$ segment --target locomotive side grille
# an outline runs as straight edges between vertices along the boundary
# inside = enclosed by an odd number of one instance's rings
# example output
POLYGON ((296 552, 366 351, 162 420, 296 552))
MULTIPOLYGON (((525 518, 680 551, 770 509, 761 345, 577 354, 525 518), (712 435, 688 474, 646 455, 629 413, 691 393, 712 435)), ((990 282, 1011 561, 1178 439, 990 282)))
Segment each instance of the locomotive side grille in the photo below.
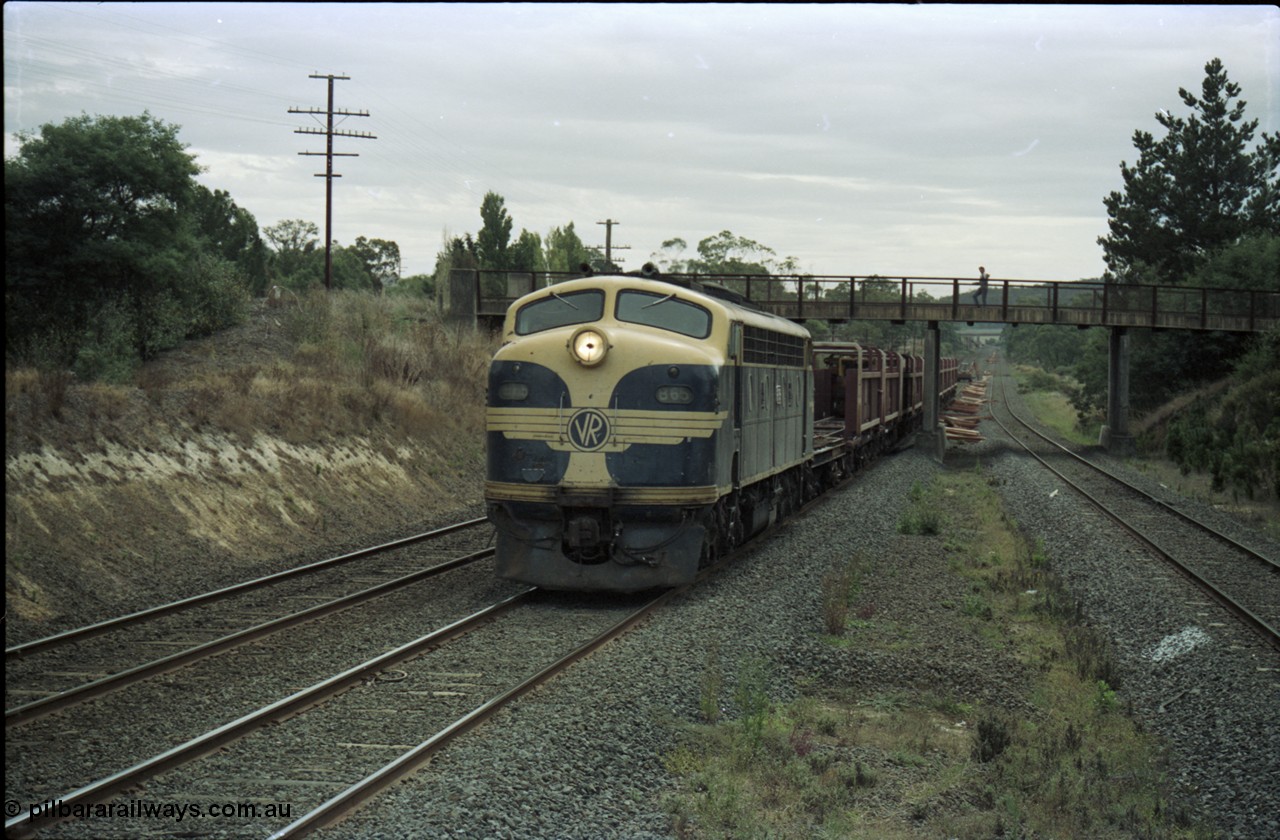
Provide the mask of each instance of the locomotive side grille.
POLYGON ((806 363, 805 354, 805 338, 749 325, 744 327, 743 338, 743 361, 748 364, 780 365, 795 367, 804 367, 806 363))

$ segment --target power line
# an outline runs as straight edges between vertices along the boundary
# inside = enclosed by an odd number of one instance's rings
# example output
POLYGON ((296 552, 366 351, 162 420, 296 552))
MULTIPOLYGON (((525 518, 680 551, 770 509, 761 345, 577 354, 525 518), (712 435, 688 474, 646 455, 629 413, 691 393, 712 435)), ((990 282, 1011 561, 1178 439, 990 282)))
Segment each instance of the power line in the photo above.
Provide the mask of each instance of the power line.
POLYGON ((338 156, 359 156, 355 153, 342 153, 333 151, 333 140, 334 136, 373 139, 377 139, 375 135, 365 132, 350 132, 334 131, 334 116, 369 116, 368 111, 334 111, 334 80, 350 80, 348 76, 324 75, 312 73, 309 78, 328 80, 328 102, 326 110, 289 108, 289 113, 296 114, 325 115, 327 119, 325 130, 300 128, 293 133, 322 135, 326 137, 326 152, 299 152, 298 155, 324 155, 326 159, 326 173, 317 173, 316 177, 324 177, 326 181, 325 273, 325 291, 331 290, 332 280, 332 190, 333 179, 342 175, 333 172, 333 157, 338 156))

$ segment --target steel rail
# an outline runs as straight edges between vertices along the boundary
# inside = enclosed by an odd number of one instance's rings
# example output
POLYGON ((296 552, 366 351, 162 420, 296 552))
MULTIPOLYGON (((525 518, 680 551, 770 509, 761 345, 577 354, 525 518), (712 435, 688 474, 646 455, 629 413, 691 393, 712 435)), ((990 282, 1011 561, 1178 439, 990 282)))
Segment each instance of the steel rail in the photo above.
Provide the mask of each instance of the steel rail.
MULTIPOLYGON (((724 569, 760 544, 757 535, 698 572, 694 582, 665 592, 579 648, 512 688, 496 696, 381 768, 323 803, 282 829, 269 836, 271 840, 300 837, 339 820, 359 807, 390 785, 410 775, 456 738, 470 731, 504 707, 534 688, 547 682, 566 669, 632 628, 663 605, 724 569)), ((835 491, 852 483, 854 476, 850 474, 837 484, 800 507, 786 519, 797 518, 832 497, 835 491)))
MULTIPOLYGON (((437 631, 251 713, 141 763, 52 799, 69 806, 103 802, 158 774, 201 757, 269 723, 282 721, 330 698, 368 676, 413 657, 432 646, 465 633, 479 623, 508 609, 539 590, 532 587, 437 631)), ((476 727, 499 709, 633 627, 660 606, 723 569, 743 553, 759 543, 754 537, 700 572, 693 583, 667 591, 578 650, 477 709, 433 738, 442 738, 442 742, 428 748, 428 756, 454 738, 476 727)), ((420 765, 425 756, 403 757, 384 768, 388 775, 374 780, 372 776, 352 787, 362 791, 353 795, 361 802, 420 765)), ((5 821, 6 837, 27 837, 40 827, 61 821, 54 814, 31 820, 21 814, 5 821)), ((839 482, 786 517, 791 520, 820 504, 853 481, 856 473, 850 472, 839 482)), ((325 810, 325 815, 306 815, 297 822, 320 824, 357 806, 334 810, 327 802, 315 811, 325 810)), ((293 824, 278 832, 305 831, 293 824)), ((486 520, 475 520, 452 528, 462 527, 486 520)), ((409 752, 424 748, 428 741, 409 752)))
MULTIPOLYGON (((1268 557, 1221 532, 1209 525, 1138 487, 1051 438, 1032 426, 1029 422, 1012 409, 1006 400, 1004 404, 1005 408, 1014 419, 1029 431, 1066 454, 1145 498, 1149 501, 1236 549, 1269 566, 1276 571, 1280 571, 1280 561, 1268 557)), ((1002 395, 1005 385, 1001 383, 1002 395)))
POLYGON ((549 681, 572 665, 629 630, 672 598, 687 591, 693 584, 667 591, 577 649, 517 685, 494 697, 383 767, 336 795, 270 836, 270 840, 300 837, 347 815, 388 786, 410 774, 456 738, 470 731, 504 707, 536 687, 549 681))
MULTIPOLYGON (((344 691, 369 676, 413 657, 440 643, 453 639, 473 629, 478 625, 512 608, 539 590, 531 587, 448 625, 250 713, 133 766, 52 799, 67 806, 102 803, 160 773, 190 762, 242 737, 270 723, 283 721, 344 691)), ((20 814, 5 822, 6 837, 25 837, 40 827, 59 821, 55 814, 32 819, 20 814)))
POLYGON ((349 595, 262 623, 194 647, 51 695, 5 711, 5 727, 31 722, 58 710, 85 702, 155 675, 162 674, 286 629, 337 613, 409 585, 493 555, 495 549, 488 548, 385 582, 349 595))
POLYGON ((17 645, 5 649, 5 661, 97 636, 133 624, 157 618, 244 592, 264 587, 289 578, 315 572, 368 556, 448 534, 484 523, 487 518, 476 518, 405 538, 257 578, 187 598, 17 645))
MULTIPOLYGON (((1015 436, 1011 431, 993 412, 992 418, 1010 438, 1020 445, 1034 458, 1108 517, 1174 567, 1217 601, 1274 648, 1280 651, 1280 632, 1240 604, 1133 526, 1108 509, 1103 503, 1067 477, 1015 436)), ((1080 459, 1087 465, 1108 476, 1115 477, 1093 465, 1085 459, 1080 459)), ((1005 409, 1015 416, 1005 400, 1005 409)), ((1001 382, 1002 400, 1005 385, 1001 382)))

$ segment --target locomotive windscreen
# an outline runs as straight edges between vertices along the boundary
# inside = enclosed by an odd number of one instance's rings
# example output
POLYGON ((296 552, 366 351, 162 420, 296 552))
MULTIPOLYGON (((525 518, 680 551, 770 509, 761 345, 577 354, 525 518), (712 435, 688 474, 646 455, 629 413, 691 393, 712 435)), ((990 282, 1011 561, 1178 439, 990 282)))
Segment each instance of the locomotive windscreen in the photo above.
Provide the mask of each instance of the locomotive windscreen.
POLYGON ((698 305, 676 299, 674 294, 662 295, 632 290, 619 292, 616 316, 618 320, 669 330, 694 338, 705 338, 710 334, 711 316, 707 310, 698 305))
POLYGON ((604 306, 604 291, 597 289, 560 294, 553 292, 551 296, 525 305, 516 313, 515 330, 517 334, 525 335, 563 326, 592 322, 602 318, 604 306))

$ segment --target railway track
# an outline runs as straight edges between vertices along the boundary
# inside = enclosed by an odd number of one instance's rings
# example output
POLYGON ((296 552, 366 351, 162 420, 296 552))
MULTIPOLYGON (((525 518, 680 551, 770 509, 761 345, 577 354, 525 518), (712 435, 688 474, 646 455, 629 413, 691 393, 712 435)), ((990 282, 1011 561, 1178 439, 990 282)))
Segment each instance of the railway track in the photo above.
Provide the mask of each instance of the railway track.
MULTIPOLYGON (((430 633, 285 695, 273 697, 228 720, 226 714, 172 746, 108 763, 98 760, 71 763, 71 772, 20 765, 9 795, 28 807, 6 822, 6 836, 27 836, 64 819, 107 807, 124 816, 111 822, 110 832, 131 836, 189 831, 192 827, 166 823, 141 814, 181 814, 232 802, 252 809, 207 827, 213 834, 298 836, 337 819, 422 764, 446 744, 636 624, 683 588, 637 603, 639 596, 544 594, 524 589, 430 633), (122 767, 116 772, 92 779, 103 766, 122 767), (396 754, 390 762, 374 760, 388 752, 396 754)), ((121 709, 137 708, 139 715, 183 715, 161 697, 129 702, 126 691, 107 699, 110 706, 94 720, 74 720, 71 732, 95 744, 112 739, 112 726, 130 722, 121 709)), ((36 751, 50 733, 69 734, 62 714, 15 730, 24 738, 15 747, 24 756, 36 751)), ((227 688, 223 682, 254 682, 245 674, 194 679, 186 668, 180 674, 188 702, 227 688)), ((514 587, 483 576, 469 576, 477 590, 514 587)), ((295 654, 261 654, 265 671, 295 654)), ((437 599, 446 606, 461 601, 456 592, 440 590, 437 599)), ((698 580, 734 561, 737 550, 698 580)), ((388 606, 414 624, 412 610, 388 606)), ((67 710, 76 716, 100 704, 67 710)), ((74 836, 84 827, 72 823, 65 828, 74 836)))
POLYGON ((293 580, 322 571, 332 569, 350 562, 449 535, 485 524, 488 520, 482 517, 465 521, 401 539, 253 579, 197 595, 12 646, 5 648, 6 664, 32 654, 55 649, 138 624, 181 612, 237 595, 261 590, 287 580, 293 580))
POLYGON ((1013 410, 1004 394, 1007 376, 999 376, 1000 399, 992 401, 992 418, 1015 442, 1154 553, 1172 565, 1270 645, 1280 650, 1280 566, 1276 559, 1246 545, 1166 501, 1157 498, 1047 436, 1013 410), (1012 424, 1007 424, 994 411, 997 402, 1012 424))
MULTIPOLYGON (((354 594, 368 604, 356 610, 350 598, 322 619, 317 611, 296 619, 291 612, 277 627, 240 635, 216 657, 206 649, 196 650, 198 661, 179 668, 172 660, 148 674, 130 674, 124 682, 75 697, 73 704, 51 715, 43 708, 6 727, 6 787, 10 802, 35 803, 75 786, 107 769, 129 766, 317 680, 369 657, 369 650, 384 651, 431 626, 488 603, 496 596, 491 569, 488 563, 465 563, 486 553, 471 551, 460 557, 465 542, 488 542, 488 533, 446 538, 447 547, 410 545, 374 563, 352 565, 338 580, 327 580, 325 587, 349 590, 377 578, 381 583, 354 594), (433 564, 439 568, 411 573, 418 580, 404 580, 403 568, 433 564), (451 567, 447 577, 426 579, 451 567)), ((97 662, 123 661, 137 654, 139 627, 69 646, 55 653, 65 657, 83 656, 89 644, 97 662)), ((224 602, 210 616, 204 608, 183 619, 198 629, 246 617, 248 607, 224 602)), ((173 619, 163 618, 145 625, 146 641, 171 641, 186 651, 198 637, 175 639, 176 630, 164 629, 173 619)), ((278 620, 295 602, 274 585, 256 608, 278 620)), ((300 603, 314 607, 314 600, 338 601, 318 589, 320 577, 311 576, 297 595, 300 603)), ((39 676, 51 655, 48 651, 16 661, 31 676, 39 676)), ((6 686, 12 689, 17 681, 15 664, 6 666, 6 686)), ((89 663, 81 671, 106 670, 110 666, 89 663)))
POLYGON ((491 555, 493 549, 474 546, 489 541, 488 529, 477 528, 486 520, 475 519, 241 583, 6 649, 6 728, 27 722, 143 680, 255 642, 268 636, 334 614, 491 555), (391 559, 368 567, 378 555, 391 559), (358 560, 365 561, 360 568, 346 565, 358 560), (409 557, 403 551, 410 547, 418 548, 409 557))
POLYGON ((112 774, 46 798, 51 807, 15 816, 6 821, 6 836, 25 836, 94 804, 109 803, 126 792, 143 788, 151 811, 172 814, 195 806, 206 812, 215 803, 254 803, 264 806, 229 817, 222 812, 212 826, 168 824, 139 816, 132 820, 120 803, 108 830, 131 836, 178 831, 234 835, 298 836, 340 816, 429 759, 436 751, 519 697, 635 625, 681 589, 643 600, 576 596, 550 597, 528 588, 426 634, 112 774), (267 801, 279 805, 265 818, 267 801), (390 763, 377 756, 394 753, 390 763))
MULTIPOLYGON (((245 668, 206 668, 225 659, 212 654, 235 650, 237 656, 256 660, 260 674, 287 670, 302 653, 315 654, 315 638, 280 652, 262 647, 293 639, 284 629, 324 624, 314 620, 440 573, 444 568, 416 572, 193 645, 183 644, 183 650, 14 707, 7 714, 13 770, 12 801, 28 807, 5 823, 7 836, 24 836, 92 806, 110 806, 127 816, 141 789, 152 813, 226 802, 289 804, 288 824, 258 821, 256 811, 241 824, 220 826, 213 833, 269 833, 294 836, 336 819, 423 762, 445 744, 635 624, 679 589, 621 615, 616 605, 601 607, 597 595, 591 608, 566 618, 563 604, 543 630, 502 630, 508 622, 495 620, 517 602, 535 596, 523 591, 410 643, 380 646, 389 652, 287 693, 278 691, 264 702, 258 680, 245 668), (494 621, 495 633, 516 636, 533 646, 505 660, 518 677, 495 684, 487 700, 449 720, 437 719, 441 711, 473 699, 479 689, 489 687, 489 669, 474 671, 484 654, 462 653, 475 623, 494 621), (122 750, 83 750, 71 760, 42 761, 44 744, 59 737, 96 746, 110 744, 121 727, 153 715, 182 719, 181 738, 143 739, 122 750), (374 766, 361 778, 334 778, 330 770, 343 764, 340 756, 352 750, 368 750, 370 755, 402 749, 393 762, 374 766), (577 629, 599 623, 588 639, 550 662, 547 651, 561 647, 565 628, 577 629), (351 700, 402 683, 396 704, 349 707, 351 700), (433 649, 431 671, 401 670, 399 665, 433 649), (190 715, 169 699, 177 688, 182 700, 206 707, 190 715), (124 768, 93 779, 105 767, 124 768), (211 721, 210 700, 221 714, 211 721), (159 681, 146 679, 180 669, 159 681), (196 669, 181 667, 206 658, 196 669), (83 702, 110 693, 98 703, 83 702), (258 705, 245 706, 257 693, 258 705)), ((112 652, 137 646, 126 634, 144 624, 161 629, 174 613, 185 613, 289 578, 275 575, 16 648, 10 661, 21 668, 59 651, 79 652, 84 645, 110 640, 112 652)), ((113 822, 109 830, 126 835, 183 832, 184 826, 161 827, 150 817, 139 823, 113 822)), ((426 623, 401 591, 399 603, 381 609, 416 626, 426 623)), ((312 565, 318 570, 430 536, 423 536, 312 565)), ((514 588, 476 573, 467 577, 477 591, 514 588)), ((437 609, 455 609, 464 599, 446 590, 436 592, 437 609)), ((482 550, 439 565, 445 568, 489 554, 482 550)), ((185 626, 210 630, 208 615, 185 626)), ((342 635, 363 634, 353 617, 342 635)), ((73 824, 66 827, 74 836, 81 827, 73 824)), ((159 634, 171 641, 171 628, 159 634)))

